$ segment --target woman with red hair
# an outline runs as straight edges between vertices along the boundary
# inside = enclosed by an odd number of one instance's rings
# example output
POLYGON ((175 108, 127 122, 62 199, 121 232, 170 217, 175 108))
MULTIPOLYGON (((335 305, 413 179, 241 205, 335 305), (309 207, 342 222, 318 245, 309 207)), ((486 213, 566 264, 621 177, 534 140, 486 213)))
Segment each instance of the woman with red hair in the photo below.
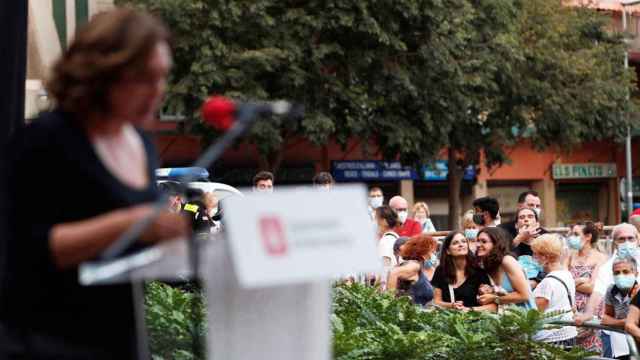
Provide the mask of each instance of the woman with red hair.
POLYGON ((430 235, 421 234, 410 238, 407 242, 400 246, 400 255, 404 261, 390 271, 387 288, 391 290, 397 290, 401 293, 407 293, 412 299, 414 303, 424 306, 433 299, 433 290, 431 285, 421 269, 425 260, 431 257, 437 246, 437 242, 430 235))

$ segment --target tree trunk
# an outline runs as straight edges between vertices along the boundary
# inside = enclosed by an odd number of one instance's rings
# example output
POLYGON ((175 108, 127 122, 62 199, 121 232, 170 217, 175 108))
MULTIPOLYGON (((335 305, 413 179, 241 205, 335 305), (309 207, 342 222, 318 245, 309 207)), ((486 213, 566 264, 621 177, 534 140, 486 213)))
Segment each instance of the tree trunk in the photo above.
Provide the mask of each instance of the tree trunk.
POLYGON ((277 173, 282 163, 284 156, 284 143, 281 148, 274 152, 266 155, 262 154, 258 154, 259 169, 269 171, 275 174, 277 173))
POLYGON ((462 181, 464 170, 457 166, 457 159, 455 155, 455 150, 449 147, 448 152, 448 184, 449 194, 448 198, 449 206, 449 216, 448 218, 449 230, 461 229, 460 219, 461 217, 461 201, 460 197, 461 191, 462 181))

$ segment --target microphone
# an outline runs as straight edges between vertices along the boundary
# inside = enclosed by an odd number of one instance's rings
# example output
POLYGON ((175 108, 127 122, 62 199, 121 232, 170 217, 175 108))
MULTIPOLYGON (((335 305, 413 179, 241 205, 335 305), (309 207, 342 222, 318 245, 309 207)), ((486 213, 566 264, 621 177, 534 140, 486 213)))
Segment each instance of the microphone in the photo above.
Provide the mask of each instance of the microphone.
POLYGON ((230 99, 223 96, 212 96, 204 101, 201 110, 202 119, 208 124, 219 130, 225 131, 230 129, 236 120, 236 116, 241 112, 250 112, 254 114, 275 115, 291 115, 298 116, 302 115, 303 109, 299 106, 295 106, 287 101, 283 100, 268 102, 235 102, 230 99))

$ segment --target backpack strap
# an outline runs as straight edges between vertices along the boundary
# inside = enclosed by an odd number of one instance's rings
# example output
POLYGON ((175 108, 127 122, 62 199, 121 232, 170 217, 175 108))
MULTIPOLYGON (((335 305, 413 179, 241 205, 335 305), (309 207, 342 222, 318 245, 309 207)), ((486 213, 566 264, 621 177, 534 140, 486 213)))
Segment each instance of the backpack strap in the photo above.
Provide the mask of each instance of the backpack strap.
POLYGON ((552 278, 558 281, 562 284, 566 291, 567 292, 567 296, 569 300, 570 306, 573 308, 574 307, 572 299, 568 288, 564 281, 557 277, 553 275, 548 275, 544 278, 552 278))
POLYGON ((400 237, 399 236, 396 232, 390 231, 389 232, 385 232, 383 235, 383 237, 388 235, 393 236, 396 240, 400 237))

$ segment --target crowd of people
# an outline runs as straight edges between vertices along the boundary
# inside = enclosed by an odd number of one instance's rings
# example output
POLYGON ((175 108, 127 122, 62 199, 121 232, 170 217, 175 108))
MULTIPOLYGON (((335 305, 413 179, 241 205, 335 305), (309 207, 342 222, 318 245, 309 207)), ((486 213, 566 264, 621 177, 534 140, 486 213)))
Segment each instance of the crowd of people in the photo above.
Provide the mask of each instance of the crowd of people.
MULTIPOLYGON (((578 325, 595 318, 605 325, 623 330, 640 339, 640 299, 636 295, 640 287, 637 282, 638 264, 640 260, 639 239, 640 213, 631 217, 629 223, 616 224, 611 233, 611 250, 605 250, 599 245, 603 232, 602 224, 590 221, 573 224, 566 233, 552 233, 541 226, 542 207, 539 195, 533 189, 520 194, 514 219, 508 222, 501 222, 499 201, 489 196, 473 200, 473 208, 465 212, 460 220, 461 228, 448 231, 437 231, 431 218, 429 207, 425 202, 417 202, 411 207, 406 199, 400 196, 392 196, 386 205, 382 188, 372 187, 367 194, 369 215, 377 231, 377 252, 382 264, 382 271, 378 274, 350 276, 345 280, 361 282, 401 296, 408 296, 417 304, 426 308, 437 307, 459 311, 502 312, 509 306, 538 310, 546 314, 555 314, 554 320, 574 321, 578 325)), ((537 332, 535 339, 568 349, 579 346, 607 357, 625 359, 630 355, 625 335, 619 332, 589 329, 573 326, 557 326, 537 332)), ((167 208, 172 212, 185 214, 191 219, 194 233, 215 233, 221 230, 222 208, 214 193, 185 192, 178 183, 162 182, 159 189, 168 195, 167 208)), ((254 175, 252 192, 268 194, 274 192, 274 175, 266 170, 254 175)), ((331 190, 335 183, 330 173, 320 172, 312 179, 313 187, 320 191, 331 190)))
MULTIPOLYGON (((378 187, 369 189, 369 211, 378 233, 377 253, 383 264, 382 273, 364 279, 369 284, 374 284, 383 290, 410 296, 417 305, 428 307, 439 307, 458 311, 501 312, 507 307, 514 306, 541 311, 556 320, 574 321, 578 326, 589 320, 599 320, 601 324, 620 329, 640 340, 640 299, 636 294, 640 288, 637 281, 640 253, 638 249, 640 214, 633 214, 628 223, 617 224, 611 231, 611 248, 607 250, 600 244, 604 231, 601 223, 586 221, 571 225, 567 233, 552 233, 541 226, 542 207, 538 193, 532 190, 520 194, 513 221, 501 223, 499 202, 493 197, 482 197, 473 201, 473 209, 465 212, 461 219, 461 229, 437 233, 430 218, 428 204, 417 202, 409 212, 408 202, 400 196, 393 196, 385 206, 383 191, 378 187)), ((630 355, 625 335, 620 332, 588 329, 577 326, 556 326, 537 332, 535 339, 568 349, 579 346, 607 357, 625 359, 630 355)), ((351 278, 346 281, 359 281, 351 278)))

